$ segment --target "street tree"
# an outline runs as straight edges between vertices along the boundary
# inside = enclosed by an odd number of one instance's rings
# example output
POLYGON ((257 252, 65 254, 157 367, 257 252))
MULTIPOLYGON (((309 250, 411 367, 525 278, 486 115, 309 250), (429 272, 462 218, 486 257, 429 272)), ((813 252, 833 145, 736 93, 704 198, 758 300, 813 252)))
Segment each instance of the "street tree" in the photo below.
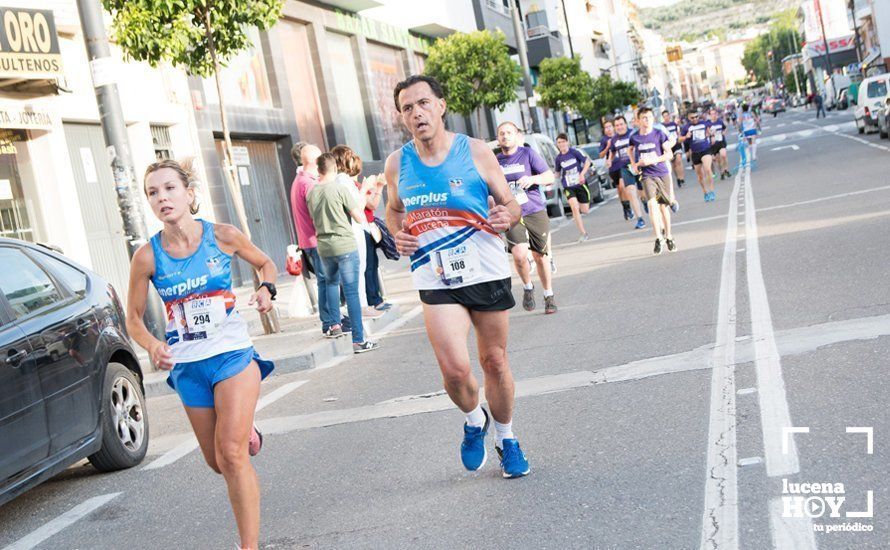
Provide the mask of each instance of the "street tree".
POLYGON ((768 30, 746 45, 742 59, 742 63, 746 71, 753 72, 754 77, 758 83, 762 84, 774 79, 778 79, 783 76, 781 60, 788 55, 800 53, 801 46, 796 28, 797 22, 794 9, 779 13, 771 20, 768 30))
POLYGON ((448 107, 453 111, 465 116, 476 113, 479 131, 482 131, 482 107, 501 109, 516 98, 516 89, 521 83, 521 68, 511 58, 502 32, 476 31, 471 33, 456 33, 436 41, 431 48, 425 66, 425 74, 436 78, 444 88, 448 107))
MULTIPOLYGON (((248 2, 240 0, 102 0, 103 6, 112 16, 112 35, 117 44, 130 59, 147 62, 154 67, 166 62, 183 69, 194 76, 215 78, 225 145, 225 169, 226 179, 242 231, 250 238, 250 233, 235 165, 223 91, 220 80, 220 71, 229 60, 252 44, 247 31, 253 26, 261 30, 269 29, 280 17, 283 0, 252 0, 248 2)), ((271 322, 264 317, 263 324, 267 332, 276 330, 274 318, 271 322)), ((255 283, 260 282, 254 272, 255 283)))
POLYGON ((548 58, 543 60, 540 65, 540 71, 536 90, 541 98, 539 103, 545 107, 567 111, 575 111, 588 118, 593 117, 594 103, 594 86, 592 76, 581 68, 579 58, 566 58, 548 58))
POLYGON ((644 96, 634 83, 620 80, 613 80, 610 75, 606 74, 593 80, 592 101, 593 105, 591 114, 593 119, 600 120, 605 116, 613 114, 617 111, 623 109, 629 105, 637 104, 643 100, 644 96))

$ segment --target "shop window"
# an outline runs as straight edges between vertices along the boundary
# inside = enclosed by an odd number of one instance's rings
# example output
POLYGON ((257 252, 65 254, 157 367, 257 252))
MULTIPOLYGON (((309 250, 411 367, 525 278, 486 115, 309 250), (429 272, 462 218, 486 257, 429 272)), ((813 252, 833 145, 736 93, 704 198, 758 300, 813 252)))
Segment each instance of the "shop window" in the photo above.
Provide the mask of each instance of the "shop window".
POLYGON ((368 43, 368 52, 376 109, 380 115, 381 131, 381 152, 385 156, 401 147, 410 137, 404 129, 392 99, 392 92, 398 83, 405 78, 400 51, 392 48, 376 44, 368 43))
POLYGON ((27 134, 20 130, 8 130, 2 129, 0 133, 0 237, 13 238, 34 242, 34 237, 26 202, 18 169, 16 144, 27 140, 27 134))
MULTIPOLYGON (((273 107, 267 71, 262 52, 259 31, 255 28, 249 28, 247 32, 251 45, 228 61, 220 74, 221 86, 226 105, 266 108, 273 107)), ((209 78, 203 81, 204 93, 208 104, 219 104, 215 79, 209 78)))
POLYGON ((337 33, 327 32, 328 55, 330 59, 324 60, 330 66, 334 82, 335 94, 340 116, 339 121, 342 125, 347 145, 357 152, 365 161, 373 158, 371 148, 363 99, 356 69, 356 61, 351 38, 337 33))

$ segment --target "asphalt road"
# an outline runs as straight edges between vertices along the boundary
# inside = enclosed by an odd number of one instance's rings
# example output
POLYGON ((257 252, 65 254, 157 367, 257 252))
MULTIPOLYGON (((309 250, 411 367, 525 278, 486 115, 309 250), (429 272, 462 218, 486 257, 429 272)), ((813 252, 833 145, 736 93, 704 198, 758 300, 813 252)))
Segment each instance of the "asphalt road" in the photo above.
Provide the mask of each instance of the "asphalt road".
MULTIPOLYGON (((382 349, 316 370, 270 378, 264 385, 265 403, 257 418, 267 434, 265 450, 254 460, 263 486, 262 548, 740 548, 890 548, 888 461, 887 358, 890 354, 890 261, 890 141, 857 135, 850 112, 815 121, 810 112, 793 112, 766 119, 757 168, 717 184, 717 202, 704 203, 693 175, 677 194, 682 209, 675 217, 676 253, 652 256, 652 230, 633 231, 613 199, 584 218, 591 241, 577 245, 574 224, 559 222, 553 237, 559 269, 554 281, 559 314, 537 312, 512 311, 509 353, 519 391, 514 427, 532 465, 530 477, 504 481, 493 459, 478 474, 462 471, 458 455, 463 417, 440 392, 442 383, 414 301, 401 304, 405 319, 384 336, 382 349), (816 494, 828 483, 833 494, 816 494)), ((155 442, 142 468, 101 475, 87 465, 76 466, 0 509, 0 548, 231 548, 237 541, 222 479, 209 472, 191 446, 187 426, 174 395, 148 402, 155 442)))

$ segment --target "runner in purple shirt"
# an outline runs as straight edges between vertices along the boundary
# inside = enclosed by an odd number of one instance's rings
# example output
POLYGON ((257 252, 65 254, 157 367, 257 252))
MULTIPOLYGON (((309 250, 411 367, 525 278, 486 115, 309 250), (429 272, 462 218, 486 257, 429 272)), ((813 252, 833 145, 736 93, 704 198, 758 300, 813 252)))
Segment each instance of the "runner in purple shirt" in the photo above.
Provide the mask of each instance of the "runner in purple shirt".
POLYGON ((689 141, 692 155, 692 161, 696 174, 704 195, 705 202, 711 202, 716 200, 713 181, 711 143, 709 121, 701 120, 698 112, 692 111, 689 115, 689 121, 681 131, 680 141, 689 141))
POLYGON ((589 190, 586 184, 586 175, 591 166, 591 160, 578 150, 570 146, 567 134, 562 133, 557 136, 556 145, 560 152, 555 159, 555 170, 561 180, 566 199, 570 206, 574 220, 580 234, 579 243, 589 239, 581 219, 581 214, 586 214, 589 210, 589 204, 591 199, 589 190))
POLYGON ((534 289, 528 257, 529 248, 535 261, 542 286, 546 313, 555 313, 557 309, 552 289, 552 276, 550 258, 550 225, 541 185, 551 185, 554 181, 554 174, 541 155, 529 147, 522 145, 522 134, 514 122, 504 122, 497 128, 497 137, 500 148, 497 158, 511 191, 521 207, 521 222, 505 233, 509 251, 513 257, 515 268, 524 286, 523 307, 527 312, 535 309, 534 289))
MULTIPOLYGON (((612 171, 608 171, 612 182, 612 187, 618 190, 619 198, 625 220, 629 220, 633 219, 633 212, 631 208, 629 199, 626 194, 622 186, 619 185, 620 175, 620 170, 612 171)), ((608 158, 612 139, 615 133, 614 128, 614 122, 608 119, 603 122, 603 136, 599 143, 599 157, 606 160, 605 161, 609 169, 608 158)))
POLYGON ((673 155, 671 149, 675 142, 663 132, 654 128, 654 114, 650 108, 644 107, 638 109, 639 131, 630 138, 631 148, 630 162, 635 171, 641 174, 644 191, 647 197, 650 218, 656 235, 654 254, 660 254, 664 244, 671 253, 676 250, 671 229, 671 213, 672 197, 670 173, 667 163, 673 155))
POLYGON ((673 137, 675 144, 672 149, 672 159, 671 164, 675 175, 677 179, 677 186, 682 188, 685 182, 685 166, 683 162, 683 147, 679 140, 680 128, 679 120, 673 118, 668 110, 662 111, 662 122, 664 126, 668 131, 668 137, 673 137))
POLYGON ((630 142, 631 133, 628 128, 625 116, 619 116, 614 119, 615 129, 615 135, 612 140, 609 155, 610 170, 619 173, 618 183, 619 193, 623 192, 630 202, 633 216, 630 221, 636 218, 635 229, 641 229, 645 227, 645 222, 643 218, 643 209, 638 192, 643 188, 638 183, 636 177, 628 167, 629 160, 628 149, 630 142))

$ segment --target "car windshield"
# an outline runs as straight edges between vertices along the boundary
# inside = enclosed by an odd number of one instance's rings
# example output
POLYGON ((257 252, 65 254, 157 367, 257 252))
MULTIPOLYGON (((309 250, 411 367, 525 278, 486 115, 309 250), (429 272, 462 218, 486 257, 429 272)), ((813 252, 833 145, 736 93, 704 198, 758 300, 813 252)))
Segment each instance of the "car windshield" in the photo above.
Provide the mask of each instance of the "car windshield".
POLYGON ((597 144, 586 144, 579 146, 579 149, 592 158, 597 158, 599 155, 599 148, 597 144))

